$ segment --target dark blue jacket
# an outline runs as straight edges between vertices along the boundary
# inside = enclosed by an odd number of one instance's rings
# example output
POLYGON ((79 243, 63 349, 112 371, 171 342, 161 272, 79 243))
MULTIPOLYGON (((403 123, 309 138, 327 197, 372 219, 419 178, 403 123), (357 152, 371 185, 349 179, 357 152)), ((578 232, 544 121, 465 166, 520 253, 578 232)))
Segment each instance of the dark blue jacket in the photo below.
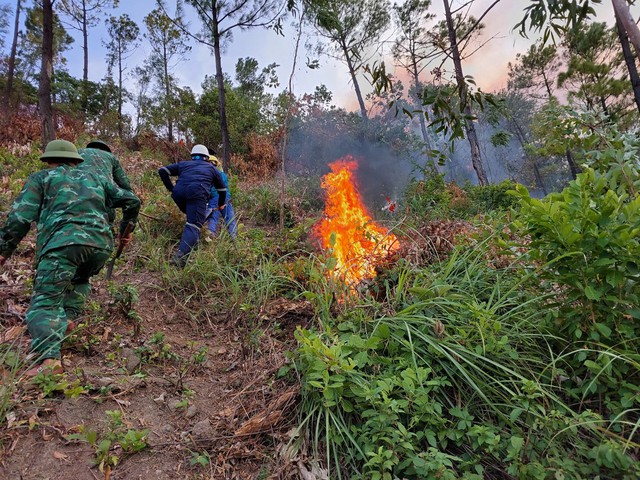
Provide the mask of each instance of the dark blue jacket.
POLYGON ((219 171, 210 163, 206 160, 200 159, 195 159, 188 161, 183 161, 159 168, 158 173, 166 188, 172 193, 172 197, 179 197, 190 200, 201 199, 208 200, 210 197, 210 192, 212 185, 216 189, 219 195, 218 206, 224 205, 226 200, 227 187, 219 171), (179 176, 175 185, 171 182, 170 176, 179 176))

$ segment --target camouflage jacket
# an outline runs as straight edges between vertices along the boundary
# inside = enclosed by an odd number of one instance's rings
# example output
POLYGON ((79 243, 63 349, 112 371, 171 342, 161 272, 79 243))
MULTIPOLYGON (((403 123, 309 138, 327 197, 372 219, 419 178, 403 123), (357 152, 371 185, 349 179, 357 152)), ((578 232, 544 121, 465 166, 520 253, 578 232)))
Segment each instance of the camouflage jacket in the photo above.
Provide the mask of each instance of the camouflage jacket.
POLYGON ((91 148, 79 149, 79 154, 83 157, 84 161, 78 165, 79 169, 96 173, 100 176, 107 178, 116 183, 116 185, 125 190, 132 191, 132 187, 126 174, 116 157, 111 153, 99 149, 91 148))
POLYGON ((113 249, 113 236, 111 227, 107 219, 107 208, 123 208, 123 220, 121 226, 121 233, 129 221, 136 223, 141 201, 132 193, 119 188, 112 182, 95 174, 67 165, 60 166, 40 171, 29 176, 9 213, 5 224, 0 230, 0 256, 9 257, 29 230, 33 221, 37 223, 37 260, 48 251, 68 245, 86 245, 108 249, 113 249))

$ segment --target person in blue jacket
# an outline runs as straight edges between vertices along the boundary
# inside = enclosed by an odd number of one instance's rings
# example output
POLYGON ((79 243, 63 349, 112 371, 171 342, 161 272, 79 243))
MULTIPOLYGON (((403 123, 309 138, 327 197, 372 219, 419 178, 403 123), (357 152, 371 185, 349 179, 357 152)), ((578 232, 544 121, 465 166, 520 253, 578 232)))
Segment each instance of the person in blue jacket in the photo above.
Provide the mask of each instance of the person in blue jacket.
POLYGON ((196 144, 191 151, 191 161, 183 161, 162 167, 157 171, 165 186, 171 193, 172 198, 180 210, 186 214, 186 223, 178 249, 170 261, 171 265, 184 266, 191 251, 198 243, 200 236, 200 230, 205 222, 207 215, 207 207, 211 194, 212 187, 216 190, 218 197, 218 203, 215 207, 219 212, 226 203, 227 187, 221 174, 209 161, 209 152, 204 145, 196 144), (179 176, 175 185, 171 182, 170 176, 179 176))
POLYGON ((214 151, 209 160, 219 171, 227 188, 226 202, 221 210, 217 208, 219 204, 218 193, 214 186, 211 191, 211 198, 209 202, 208 219, 208 229, 211 235, 215 236, 218 228, 219 220, 221 215, 231 237, 235 239, 237 235, 237 227, 233 205, 231 203, 231 195, 229 190, 228 178, 223 169, 220 161, 215 155, 214 151))

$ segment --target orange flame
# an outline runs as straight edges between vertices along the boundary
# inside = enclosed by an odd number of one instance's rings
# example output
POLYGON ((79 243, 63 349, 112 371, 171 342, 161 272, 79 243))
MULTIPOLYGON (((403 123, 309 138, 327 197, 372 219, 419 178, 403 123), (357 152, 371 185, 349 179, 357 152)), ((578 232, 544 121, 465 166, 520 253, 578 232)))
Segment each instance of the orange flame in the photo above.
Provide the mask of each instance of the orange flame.
POLYGON ((391 253, 400 247, 396 237, 373 221, 362 201, 354 177, 354 172, 358 166, 357 160, 350 156, 346 156, 329 165, 332 171, 323 177, 321 186, 326 192, 326 200, 323 218, 315 225, 313 231, 325 250, 332 250, 332 256, 336 261, 336 265, 331 274, 335 277, 342 279, 347 285, 353 288, 363 280, 376 277, 375 267, 391 253))

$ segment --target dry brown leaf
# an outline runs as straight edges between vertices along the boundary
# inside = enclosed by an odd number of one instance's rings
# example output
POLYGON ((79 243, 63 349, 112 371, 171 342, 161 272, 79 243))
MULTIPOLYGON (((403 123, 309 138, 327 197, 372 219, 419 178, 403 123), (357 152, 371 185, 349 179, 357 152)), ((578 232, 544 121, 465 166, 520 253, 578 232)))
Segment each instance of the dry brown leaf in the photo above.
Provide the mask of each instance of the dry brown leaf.
POLYGON ((17 419, 15 412, 10 412, 6 415, 7 427, 7 428, 11 428, 14 424, 16 421, 16 417, 17 419))
POLYGON ((12 341, 21 335, 25 331, 26 327, 23 325, 17 325, 9 328, 4 334, 0 335, 0 343, 7 343, 12 341))
POLYGON ((253 416, 242 424, 235 432, 235 435, 244 435, 262 432, 271 428, 279 422, 283 414, 283 407, 298 394, 298 388, 292 388, 282 394, 264 410, 253 416))
POLYGON ((54 458, 55 458, 59 460, 66 460, 68 459, 68 455, 64 454, 64 453, 56 451, 55 450, 53 454, 54 458))
POLYGON ((103 342, 107 342, 110 334, 111 333, 111 329, 110 327, 106 327, 104 330, 103 334, 102 339, 103 342))
POLYGON ((29 431, 33 430, 33 429, 38 423, 38 419, 37 415, 33 414, 35 415, 30 416, 28 421, 29 423, 29 431))

